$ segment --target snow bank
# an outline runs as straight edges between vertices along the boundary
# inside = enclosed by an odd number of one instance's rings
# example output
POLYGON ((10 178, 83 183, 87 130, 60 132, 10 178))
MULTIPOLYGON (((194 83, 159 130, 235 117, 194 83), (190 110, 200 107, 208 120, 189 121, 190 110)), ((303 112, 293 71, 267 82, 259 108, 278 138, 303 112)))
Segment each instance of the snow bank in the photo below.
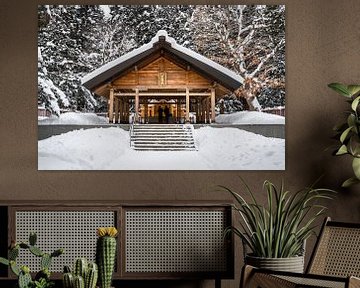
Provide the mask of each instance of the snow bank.
POLYGON ((59 124, 80 125, 88 125, 107 124, 108 120, 104 117, 97 116, 96 114, 92 113, 67 112, 62 114, 58 117, 57 116, 53 116, 49 118, 43 119, 39 119, 38 117, 38 124, 41 125, 55 125, 59 124))
POLYGON ((129 147, 129 133, 121 128, 109 127, 73 131, 65 134, 54 136, 44 140, 38 141, 38 170, 45 170, 281 170, 285 169, 285 139, 269 138, 234 128, 219 128, 205 127, 195 130, 195 138, 199 151, 135 151, 129 147))
POLYGON ((266 113, 255 111, 242 111, 238 112, 229 114, 221 114, 216 117, 216 123, 221 124, 285 124, 285 117, 277 115, 266 113))
POLYGON ((208 165, 208 169, 213 170, 281 170, 285 169, 285 139, 269 138, 239 129, 235 128, 222 128, 204 127, 195 130, 196 140, 199 155, 208 165))

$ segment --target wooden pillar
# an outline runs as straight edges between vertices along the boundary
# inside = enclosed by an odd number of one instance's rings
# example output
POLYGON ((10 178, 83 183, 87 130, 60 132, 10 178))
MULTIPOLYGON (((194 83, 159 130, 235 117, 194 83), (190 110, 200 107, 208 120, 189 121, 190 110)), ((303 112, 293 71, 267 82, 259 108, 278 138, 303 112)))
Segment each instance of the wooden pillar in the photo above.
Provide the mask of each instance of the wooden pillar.
POLYGON ((200 123, 200 116, 201 118, 200 113, 201 115, 200 108, 200 98, 197 98, 196 101, 196 123, 200 123))
POLYGON ((109 104, 108 107, 109 123, 113 123, 114 111, 114 90, 112 87, 110 90, 109 104))
POLYGON ((115 120, 115 123, 119 123, 119 99, 117 98, 113 101, 115 101, 115 118, 114 116, 115 120))
POLYGON ((204 123, 205 123, 205 105, 204 103, 205 99, 203 96, 200 101, 200 106, 201 122, 204 123))
POLYGON ((211 88, 211 123, 215 123, 215 88, 211 88))
POLYGON ((144 105, 144 111, 145 109, 144 113, 145 123, 148 123, 148 99, 144 100, 146 101, 144 105))
POLYGON ((179 99, 181 98, 177 99, 177 122, 180 123, 181 119, 181 99, 179 99))
POLYGON ((120 123, 124 123, 124 102, 122 97, 120 98, 119 99, 119 117, 120 123))
POLYGON ((129 98, 127 97, 125 98, 124 109, 125 110, 124 113, 125 123, 129 123, 129 98))
POLYGON ((204 108, 205 112, 205 123, 209 123, 210 117, 209 118, 210 104, 209 97, 206 97, 205 100, 205 110, 204 108))
POLYGON ((186 109, 185 122, 188 123, 190 122, 189 114, 190 104, 189 89, 190 88, 186 87, 186 109))
POLYGON ((139 89, 135 89, 135 123, 138 123, 139 121, 139 89))

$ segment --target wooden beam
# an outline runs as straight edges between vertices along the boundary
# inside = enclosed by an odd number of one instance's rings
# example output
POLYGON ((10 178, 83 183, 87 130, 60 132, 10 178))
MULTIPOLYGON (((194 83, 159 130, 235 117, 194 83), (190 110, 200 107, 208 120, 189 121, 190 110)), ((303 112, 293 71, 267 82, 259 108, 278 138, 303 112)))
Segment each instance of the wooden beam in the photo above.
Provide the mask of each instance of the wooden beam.
POLYGON ((109 123, 113 123, 113 119, 114 113, 113 114, 114 106, 114 90, 112 87, 110 90, 109 104, 108 111, 109 119, 109 123))
POLYGON ((215 88, 211 88, 211 97, 210 95, 211 99, 211 123, 215 123, 215 95, 216 97, 215 92, 215 88))
MULTIPOLYGON (((144 96, 185 96, 187 95, 186 92, 171 92, 167 93, 161 92, 162 93, 152 92, 138 92, 139 97, 144 96)), ((211 93, 205 92, 194 92, 190 93, 189 91, 189 96, 211 96, 211 93)), ((138 94, 134 93, 120 93, 118 92, 113 94, 116 96, 120 96, 118 97, 127 96, 135 96, 138 94)))
POLYGON ((208 85, 204 84, 192 84, 188 86, 184 85, 165 85, 160 87, 159 85, 114 85, 113 88, 117 90, 130 90, 134 91, 135 89, 139 89, 139 91, 147 91, 151 89, 158 89, 156 90, 162 89, 166 89, 181 90, 185 91, 187 86, 190 90, 195 89, 207 89, 212 88, 208 85))
POLYGON ((190 100, 189 89, 187 86, 186 91, 186 111, 185 122, 188 123, 190 122, 189 114, 190 104, 190 100))

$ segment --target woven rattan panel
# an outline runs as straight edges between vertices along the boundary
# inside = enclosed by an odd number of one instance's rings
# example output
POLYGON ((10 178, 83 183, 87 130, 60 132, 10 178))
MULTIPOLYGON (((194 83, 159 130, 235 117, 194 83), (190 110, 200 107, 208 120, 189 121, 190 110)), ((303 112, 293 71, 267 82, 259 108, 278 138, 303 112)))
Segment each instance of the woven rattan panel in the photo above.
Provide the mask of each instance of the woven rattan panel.
POLYGON ((198 211, 180 210, 142 210, 138 211, 126 211, 125 217, 126 225, 126 251, 125 272, 166 272, 219 272, 226 271, 226 251, 223 238, 223 232, 226 224, 225 213, 222 211, 206 211, 202 210, 198 211))
MULTIPOLYGON (((344 288, 346 287, 345 283, 345 279, 343 282, 327 280, 311 278, 307 278, 287 276, 277 276, 275 277, 280 278, 288 281, 294 284, 293 288, 294 287, 318 287, 325 288, 323 287, 330 288, 344 288)), ((284 287, 282 286, 278 285, 280 286, 278 287, 284 287)))
MULTIPOLYGON (((45 252, 50 253, 59 248, 64 248, 65 253, 59 257, 55 258, 51 266, 51 271, 56 272, 62 272, 64 265, 72 265, 75 259, 79 257, 85 257, 89 260, 95 260, 96 236, 96 228, 104 226, 115 226, 115 211, 16 211, 16 240, 28 242, 29 232, 36 231, 38 240, 37 246, 45 252)), ((18 260, 19 263, 25 263, 30 267, 31 271, 38 271, 40 259, 34 256, 28 251, 21 251, 18 260)))
POLYGON ((315 274, 337 276, 353 276, 360 277, 360 229, 340 227, 326 227, 323 233, 323 237, 318 249, 314 262, 309 272, 315 274))

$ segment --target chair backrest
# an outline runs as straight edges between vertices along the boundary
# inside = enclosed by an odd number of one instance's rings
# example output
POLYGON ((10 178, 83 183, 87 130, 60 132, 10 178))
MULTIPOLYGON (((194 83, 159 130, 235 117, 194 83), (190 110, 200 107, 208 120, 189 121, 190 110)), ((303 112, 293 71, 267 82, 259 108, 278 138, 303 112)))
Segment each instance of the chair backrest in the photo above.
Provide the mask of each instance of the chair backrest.
POLYGON ((353 276, 360 277, 360 223, 351 223, 333 222, 330 218, 326 218, 322 228, 312 256, 311 257, 307 271, 309 273, 321 275, 338 276, 353 276))

